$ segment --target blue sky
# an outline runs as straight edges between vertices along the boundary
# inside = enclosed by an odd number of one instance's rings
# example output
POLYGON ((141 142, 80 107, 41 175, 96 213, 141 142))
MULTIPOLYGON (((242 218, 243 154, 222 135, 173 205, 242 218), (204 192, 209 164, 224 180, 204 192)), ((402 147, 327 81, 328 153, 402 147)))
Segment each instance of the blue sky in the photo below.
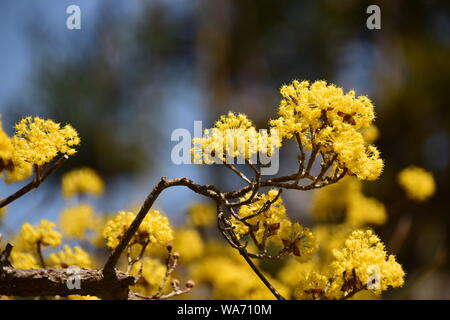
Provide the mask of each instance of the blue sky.
MULTIPOLYGON (((83 39, 90 36, 90 25, 103 16, 98 14, 100 9, 105 10, 105 0, 81 0, 77 1, 47 0, 34 1, 24 0, 14 0, 16 1, 0 2, 0 71, 0 78, 2 85, 0 89, 0 113, 7 114, 9 102, 16 97, 25 94, 30 86, 30 76, 33 65, 33 53, 28 43, 29 39, 26 35, 31 23, 37 23, 52 37, 66 38, 82 43, 83 39), (66 25, 66 7, 73 4, 78 5, 81 9, 81 30, 67 30, 66 25)), ((171 108, 170 123, 163 134, 167 139, 167 149, 158 151, 160 155, 158 172, 143 177, 138 181, 127 181, 120 179, 112 185, 107 187, 107 193, 104 201, 92 201, 94 205, 103 209, 114 211, 126 208, 129 204, 140 203, 162 174, 170 177, 183 176, 189 176, 195 179, 201 176, 199 170, 191 165, 174 166, 170 160, 170 151, 173 144, 169 141, 172 130, 182 127, 191 130, 194 120, 202 119, 202 106, 198 91, 187 79, 179 78, 172 86, 173 92, 164 103, 176 107, 176 109, 171 108)), ((9 206, 5 223, 7 228, 15 229, 26 220, 35 223, 44 218, 55 220, 59 211, 68 204, 60 196, 60 190, 44 183, 39 189, 31 192, 9 206)), ((189 191, 178 188, 169 191, 158 201, 157 205, 165 210, 169 216, 179 222, 183 219, 180 215, 183 208, 197 198, 189 191), (175 193, 177 201, 173 201, 175 193), (186 204, 180 207, 180 203, 186 204)), ((142 1, 132 0, 120 3, 123 14, 136 14, 142 1)), ((0 195, 5 196, 12 193, 20 188, 21 184, 6 185, 0 183, 0 195)), ((171 2, 179 4, 188 2, 175 0, 171 2)), ((14 124, 4 123, 5 128, 14 124)), ((177 6, 177 10, 182 10, 182 6, 177 6)), ((170 116, 162 113, 162 117, 170 116)))

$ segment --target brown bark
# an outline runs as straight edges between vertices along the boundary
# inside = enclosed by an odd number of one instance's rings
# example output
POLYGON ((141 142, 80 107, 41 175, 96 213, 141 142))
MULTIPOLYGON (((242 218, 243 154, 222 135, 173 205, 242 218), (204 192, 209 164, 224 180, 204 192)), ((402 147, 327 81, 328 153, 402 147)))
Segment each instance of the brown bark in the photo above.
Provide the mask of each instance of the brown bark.
POLYGON ((53 296, 82 295, 92 295, 104 299, 128 299, 129 291, 129 286, 133 285, 135 281, 134 277, 118 271, 112 276, 104 277, 102 270, 92 270, 80 269, 77 274, 80 278, 80 289, 69 289, 67 282, 72 275, 68 269, 16 269, 12 267, 4 267, 0 269, 0 295, 31 297, 40 296, 53 296))

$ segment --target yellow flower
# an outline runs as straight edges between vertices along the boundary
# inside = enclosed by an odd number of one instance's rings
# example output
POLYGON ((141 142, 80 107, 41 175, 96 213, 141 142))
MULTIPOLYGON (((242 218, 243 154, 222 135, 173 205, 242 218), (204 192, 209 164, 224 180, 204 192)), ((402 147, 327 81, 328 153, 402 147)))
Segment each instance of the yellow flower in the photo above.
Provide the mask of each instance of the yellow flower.
MULTIPOLYGON (((168 218, 164 216, 157 210, 150 210, 140 225, 136 233, 129 244, 135 244, 135 243, 143 245, 148 242, 153 245, 160 245, 165 246, 169 242, 173 240, 173 232, 170 226, 168 218)), ((106 226, 103 232, 103 235, 107 242, 108 247, 114 248, 118 245, 120 240, 135 218, 136 214, 132 212, 121 211, 115 218, 107 222, 106 226)))
POLYGON ((59 225, 61 230, 65 236, 82 240, 85 239, 86 231, 89 229, 94 229, 96 221, 95 222, 94 212, 93 208, 87 204, 81 204, 76 206, 66 208, 61 212, 59 220, 59 225))
POLYGON ((400 264, 397 263, 394 255, 387 255, 384 245, 376 235, 370 230, 363 231, 359 230, 352 232, 350 237, 346 240, 344 246, 340 249, 333 250, 334 260, 331 265, 334 274, 338 277, 335 281, 336 283, 346 285, 346 281, 351 280, 356 289, 366 288, 376 284, 372 290, 376 293, 380 293, 390 287, 398 287, 403 285, 405 274, 400 264), (356 279, 351 277, 356 276, 356 279))
POLYGON ((63 175, 62 180, 62 192, 65 198, 70 198, 76 195, 81 194, 89 194, 99 196, 103 193, 104 189, 104 185, 102 180, 100 177, 93 169, 84 167, 86 168, 75 169, 63 175))
POLYGON ((209 164, 216 163, 217 160, 229 163, 227 159, 239 157, 243 159, 251 159, 258 151, 269 156, 273 153, 275 149, 281 147, 281 140, 276 131, 264 132, 259 132, 254 126, 252 122, 248 119, 246 115, 229 112, 226 116, 222 115, 213 128, 204 130, 204 137, 192 139, 195 147, 191 149, 194 162, 200 164, 209 164))
POLYGON ((282 228, 281 229, 280 237, 284 247, 291 248, 291 252, 299 262, 305 262, 311 259, 312 255, 317 251, 318 247, 316 239, 313 233, 309 229, 304 227, 300 223, 297 222, 293 223, 289 223, 290 229, 282 228), (284 230, 289 230, 289 233, 288 233, 284 230))
POLYGON ((54 247, 58 246, 61 242, 61 234, 55 230, 54 231, 55 224, 43 218, 40 225, 32 227, 29 223, 23 223, 19 236, 20 241, 24 247, 31 251, 35 251, 38 243, 42 246, 49 246, 54 247))
POLYGON ((299 300, 313 300, 318 299, 323 297, 326 293, 324 292, 329 280, 327 277, 314 271, 302 274, 298 286, 294 292, 294 297, 299 300))
POLYGON ((345 299, 349 294, 351 298, 356 293, 360 293, 359 297, 368 296, 364 291, 370 290, 373 294, 371 298, 375 297, 390 287, 398 287, 403 285, 405 274, 400 264, 397 263, 394 255, 387 255, 384 246, 376 235, 370 230, 363 231, 359 230, 353 232, 339 249, 333 249, 333 260, 327 268, 310 268, 302 272, 294 295, 298 299, 345 299))
POLYGON ((49 260, 51 265, 57 268, 66 268, 70 266, 77 266, 81 268, 89 269, 92 268, 92 264, 91 259, 88 253, 78 246, 75 246, 74 249, 66 245, 62 250, 55 253, 51 253, 49 256, 49 260))
POLYGON ((60 124, 56 123, 51 120, 45 120, 38 117, 32 118, 27 116, 16 125, 16 133, 12 138, 12 143, 14 150, 14 163, 20 167, 24 164, 43 165, 53 160, 59 153, 68 155, 72 155, 77 152, 73 147, 79 144, 80 140, 76 131, 72 126, 68 125, 61 128, 60 124))
POLYGON ((198 227, 209 226, 214 224, 216 220, 216 209, 214 205, 203 203, 196 203, 189 207, 188 212, 188 220, 191 225, 198 227))
POLYGON ((435 190, 435 183, 433 175, 429 172, 422 168, 414 166, 409 167, 404 169, 398 174, 397 179, 398 183, 403 187, 407 194, 408 198, 418 201, 424 201, 434 194, 435 190))
MULTIPOLYGON (((266 210, 255 216, 246 220, 247 223, 253 226, 253 232, 260 243, 267 229, 270 229, 270 234, 268 238, 268 242, 275 242, 281 246, 282 246, 281 239, 275 236, 285 232, 290 233, 291 225, 286 212, 281 196, 275 201, 274 201, 279 191, 272 189, 266 194, 262 194, 259 199, 247 205, 242 205, 239 209, 238 213, 241 218, 249 217, 262 210, 265 204, 269 201, 273 202, 266 210)), ((238 237, 244 236, 249 234, 250 229, 247 225, 231 216, 230 220, 238 237)), ((247 200, 251 193, 249 193, 240 200, 247 200)))
POLYGON ((282 97, 278 112, 279 118, 271 121, 270 125, 277 130, 282 138, 290 139, 298 134, 304 147, 309 151, 314 145, 317 150, 332 157, 336 157, 335 164, 339 169, 347 169, 350 174, 354 174, 360 179, 372 180, 378 178, 383 168, 383 162, 379 155, 379 151, 373 146, 367 144, 363 137, 361 131, 370 126, 375 117, 373 104, 367 96, 356 97, 354 90, 344 94, 342 89, 322 81, 317 81, 311 84, 307 81, 294 81, 289 85, 283 86, 280 90, 282 97))

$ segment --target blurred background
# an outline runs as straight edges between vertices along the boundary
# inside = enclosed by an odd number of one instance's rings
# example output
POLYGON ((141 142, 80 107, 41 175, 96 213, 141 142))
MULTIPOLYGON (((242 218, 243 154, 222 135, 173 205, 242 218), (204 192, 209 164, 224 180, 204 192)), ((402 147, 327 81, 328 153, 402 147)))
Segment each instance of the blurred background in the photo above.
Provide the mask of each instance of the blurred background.
MULTIPOLYGON (((71 124, 79 131, 82 141, 79 151, 49 182, 10 205, 2 229, 15 230, 26 220, 34 223, 43 218, 54 219, 65 204, 60 193, 60 174, 75 167, 86 166, 94 168, 106 181, 106 195, 94 204, 102 211, 116 211, 141 202, 161 176, 187 176, 200 183, 213 183, 227 190, 238 187, 240 182, 234 175, 217 166, 173 165, 169 154, 175 143, 170 140, 171 132, 180 127, 193 132, 194 120, 202 120, 204 127, 210 127, 220 115, 230 110, 245 113, 262 129, 276 114, 280 86, 293 80, 325 80, 370 96, 375 103, 380 137, 376 144, 380 149, 387 165, 380 180, 364 183, 365 193, 385 202, 390 216, 387 224, 376 230, 386 242, 398 232, 405 214, 412 215, 413 221, 398 253, 398 259, 407 272, 406 285, 386 296, 395 299, 450 299, 450 208, 449 204, 450 132, 449 86, 450 82, 450 2, 429 0, 389 1, 325 0, 315 1, 163 0, 114 2, 103 0, 44 0, 36 1, 16 0, 0 2, 0 108, 4 130, 12 135, 14 124, 24 116, 36 115, 71 124), (434 173, 438 191, 429 201, 419 204, 403 204, 403 192, 396 182, 397 172, 409 165, 421 166, 434 173), (368 30, 366 7, 375 3, 381 7, 381 30, 368 30), (68 30, 66 7, 76 3, 81 9, 81 30, 68 30)), ((183 222, 186 207, 200 198, 187 190, 176 188, 165 192, 157 202, 175 224, 183 222)), ((307 224, 312 222, 309 214, 310 192, 285 193, 287 206, 292 217, 298 217, 307 224)), ((296 166, 293 150, 288 149, 281 155, 281 172, 296 166)), ((19 185, 0 185, 0 195, 5 196, 18 189, 19 185)))

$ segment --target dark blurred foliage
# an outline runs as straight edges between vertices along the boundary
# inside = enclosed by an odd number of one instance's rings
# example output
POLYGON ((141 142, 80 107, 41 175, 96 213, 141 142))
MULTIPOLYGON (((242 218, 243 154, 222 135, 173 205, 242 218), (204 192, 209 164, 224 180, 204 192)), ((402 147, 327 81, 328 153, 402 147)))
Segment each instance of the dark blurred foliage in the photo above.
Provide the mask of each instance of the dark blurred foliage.
MULTIPOLYGON (((450 2, 433 0, 367 1, 346 0, 336 1, 272 1, 202 0, 176 9, 176 2, 152 1, 142 7, 137 19, 124 22, 119 10, 101 10, 92 37, 70 55, 49 54, 47 50, 41 50, 35 72, 35 89, 44 113, 60 121, 72 123, 80 132, 84 144, 72 166, 90 165, 106 176, 149 170, 149 160, 155 160, 154 153, 147 151, 158 147, 159 128, 168 124, 160 122, 161 97, 170 93, 170 78, 180 72, 191 74, 203 97, 209 112, 204 119, 210 123, 222 113, 233 110, 248 114, 259 127, 265 127, 269 117, 274 117, 279 98, 278 87, 294 79, 323 79, 370 96, 377 106, 377 122, 381 135, 378 145, 386 162, 386 169, 380 181, 365 184, 368 193, 386 202, 391 215, 389 223, 378 231, 387 239, 394 237, 404 214, 413 215, 412 228, 397 256, 408 272, 406 288, 394 291, 394 297, 410 298, 415 297, 428 298, 450 297, 446 285, 435 288, 421 287, 420 279, 433 270, 442 277, 440 281, 450 284, 449 264, 450 224, 449 204, 450 116, 448 95, 450 79, 450 2), (438 183, 436 195, 427 203, 419 205, 405 204, 403 193, 395 182, 396 173, 410 164, 422 166, 433 172, 438 183), (366 7, 371 4, 379 4, 382 15, 382 30, 366 29, 366 7)), ((35 47, 54 47, 58 44, 34 40, 35 47)), ((216 182, 223 184, 222 170, 212 170, 216 182)), ((282 169, 292 161, 292 157, 282 157, 282 169)), ((295 214, 296 206, 295 196, 291 206, 295 214)))

